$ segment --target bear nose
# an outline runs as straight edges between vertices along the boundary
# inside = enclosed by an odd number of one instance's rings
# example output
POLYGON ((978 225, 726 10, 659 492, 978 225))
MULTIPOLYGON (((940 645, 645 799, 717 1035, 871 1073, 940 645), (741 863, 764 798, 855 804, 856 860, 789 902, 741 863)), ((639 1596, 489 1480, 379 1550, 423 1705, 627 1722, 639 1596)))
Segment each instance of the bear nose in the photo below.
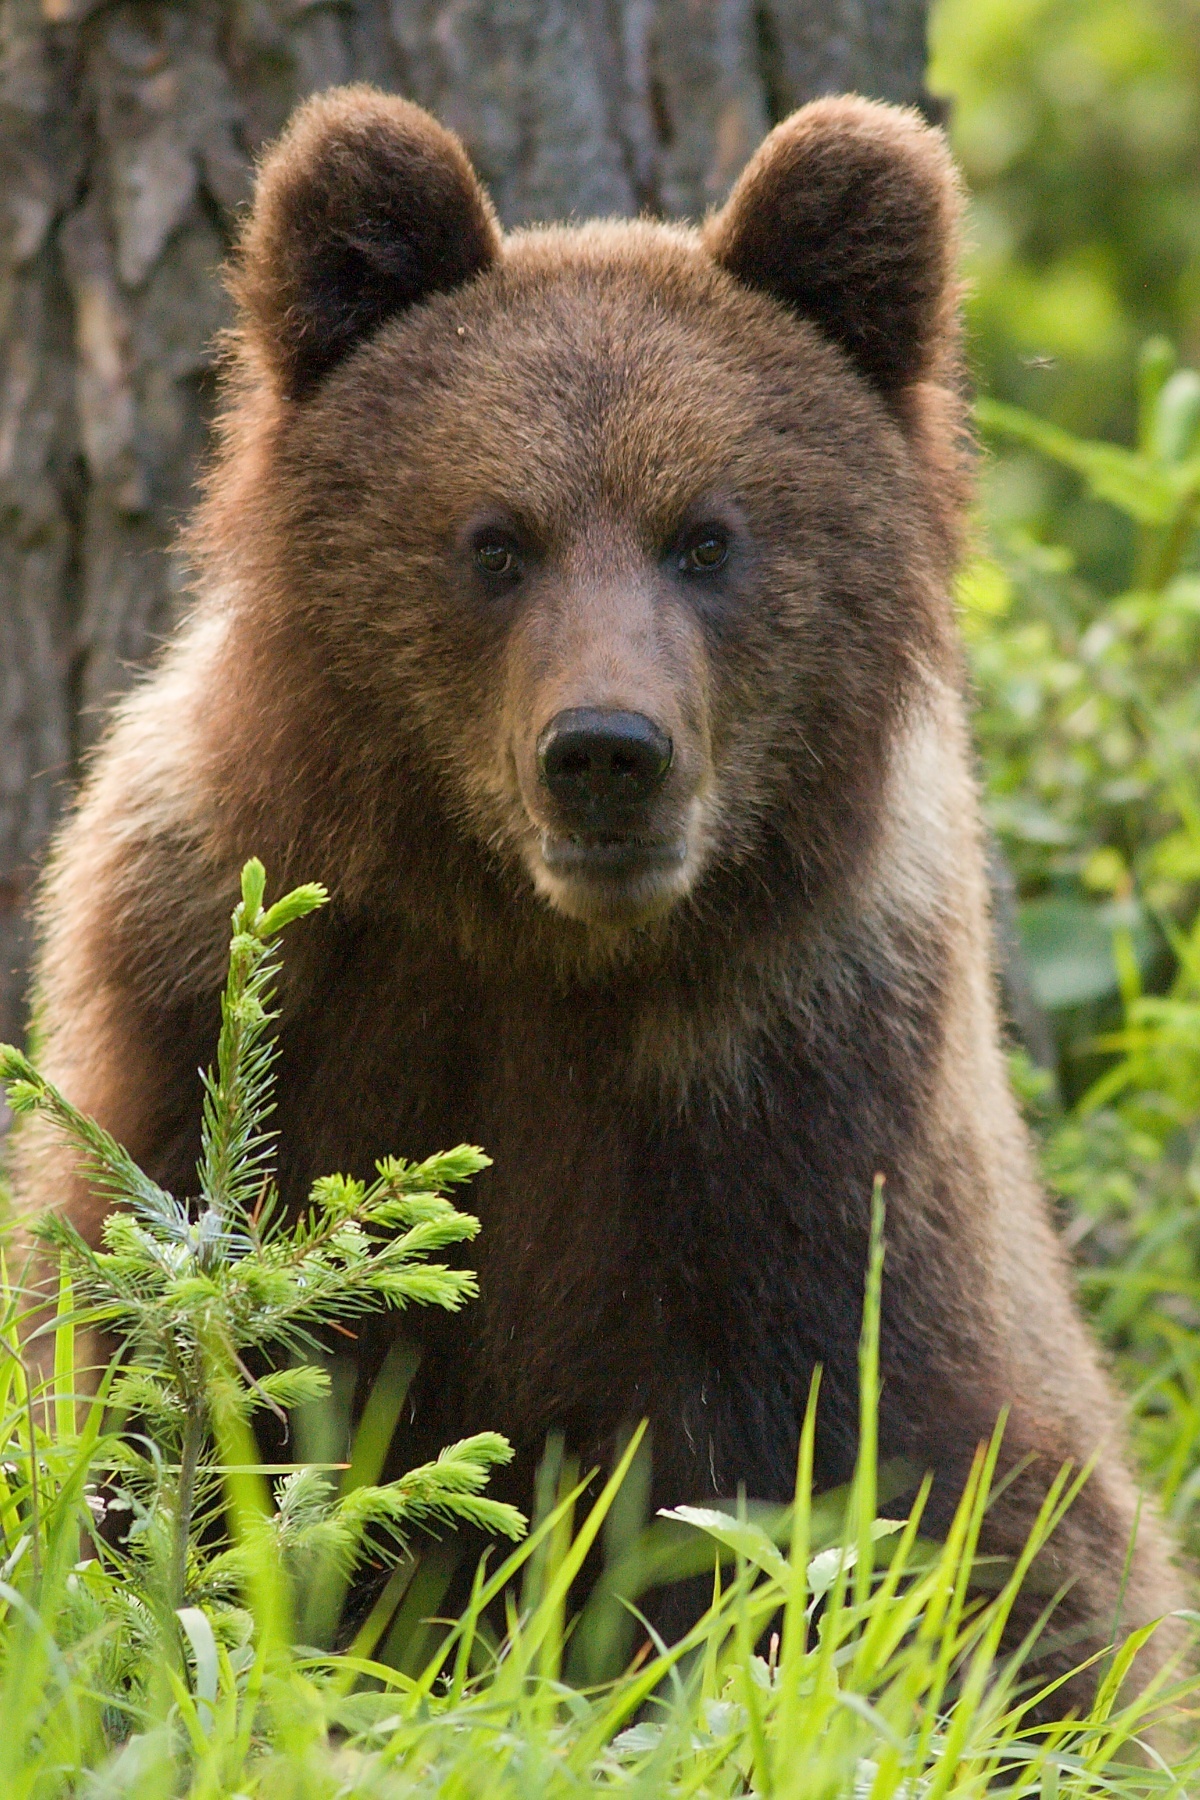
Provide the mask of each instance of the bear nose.
POLYGON ((543 730, 536 745, 541 777, 570 824, 578 829, 605 830, 627 823, 660 789, 672 762, 672 738, 644 714, 616 709, 574 708, 558 713, 543 730))

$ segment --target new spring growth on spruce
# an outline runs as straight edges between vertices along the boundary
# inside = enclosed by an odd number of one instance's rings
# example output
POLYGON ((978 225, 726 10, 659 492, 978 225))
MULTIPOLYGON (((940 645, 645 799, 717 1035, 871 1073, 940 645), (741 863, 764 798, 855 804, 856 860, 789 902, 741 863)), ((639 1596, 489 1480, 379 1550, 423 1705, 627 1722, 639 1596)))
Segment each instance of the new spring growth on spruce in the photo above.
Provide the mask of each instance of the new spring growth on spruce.
MULTIPOLYGON (((316 1180, 300 1216, 284 1214, 275 1183, 275 1138, 270 1128, 276 1056, 273 997, 281 931, 325 903, 325 889, 307 884, 264 909, 265 870, 255 859, 242 870, 241 901, 234 914, 216 1065, 205 1075, 197 1196, 182 1200, 155 1183, 102 1127, 81 1113, 19 1050, 0 1046, 0 1070, 14 1114, 39 1113, 68 1139, 89 1182, 114 1204, 96 1250, 66 1217, 48 1212, 36 1229, 70 1277, 80 1319, 101 1329, 116 1344, 119 1361, 108 1391, 109 1405, 139 1425, 118 1447, 119 1477, 144 1515, 166 1507, 174 1523, 164 1580, 174 1606, 205 1581, 198 1533, 219 1502, 222 1472, 213 1450, 241 1440, 252 1413, 265 1407, 278 1415, 329 1393, 329 1374, 315 1362, 322 1330, 373 1312, 419 1304, 457 1310, 478 1291, 472 1272, 429 1260, 432 1252, 475 1237, 479 1221, 456 1208, 444 1194, 489 1164, 481 1150, 465 1145, 417 1164, 385 1157, 371 1182, 335 1174, 316 1180)), ((482 1494, 491 1468, 512 1458, 509 1444, 497 1434, 483 1433, 448 1448, 437 1461, 385 1485, 341 1495, 316 1471, 292 1469, 276 1490, 276 1534, 281 1553, 321 1547, 345 1567, 422 1520, 459 1520, 513 1537, 524 1529, 522 1515, 482 1494)))

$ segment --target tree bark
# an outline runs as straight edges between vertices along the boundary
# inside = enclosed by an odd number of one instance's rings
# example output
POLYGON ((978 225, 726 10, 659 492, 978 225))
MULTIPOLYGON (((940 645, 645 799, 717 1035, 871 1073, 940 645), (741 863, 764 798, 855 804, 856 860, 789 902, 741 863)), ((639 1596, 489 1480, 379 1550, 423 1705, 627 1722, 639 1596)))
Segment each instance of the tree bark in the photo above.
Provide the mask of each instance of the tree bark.
POLYGON ((212 338, 227 316, 217 276, 258 150, 307 92, 357 78, 411 95, 461 134, 507 225, 601 213, 697 216, 719 201, 770 123, 817 93, 855 89, 880 98, 924 104, 925 0, 390 0, 180 0, 0 0, 0 149, 5 224, 0 264, 0 1039, 21 1033, 28 940, 27 900, 40 855, 106 709, 169 629, 187 582, 173 536, 190 503, 212 404, 212 338))

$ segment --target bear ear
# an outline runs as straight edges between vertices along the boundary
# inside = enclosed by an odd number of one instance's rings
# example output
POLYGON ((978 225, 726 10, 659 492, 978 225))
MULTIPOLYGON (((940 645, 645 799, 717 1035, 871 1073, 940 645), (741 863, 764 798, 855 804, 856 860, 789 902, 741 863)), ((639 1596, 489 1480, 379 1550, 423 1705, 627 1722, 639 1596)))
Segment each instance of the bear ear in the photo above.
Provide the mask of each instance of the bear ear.
POLYGON ((288 398, 303 401, 334 366, 387 319, 436 291, 451 289, 488 267, 499 253, 500 235, 494 213, 459 140, 419 107, 364 85, 326 91, 302 106, 261 166, 253 207, 241 240, 231 284, 251 332, 288 398))
POLYGON ((955 276, 961 209, 960 183, 942 133, 926 125, 915 112, 847 96, 816 100, 772 130, 741 175, 725 207, 706 223, 703 240, 717 262, 743 283, 766 292, 818 325, 888 399, 951 359, 957 344, 957 285, 955 276))

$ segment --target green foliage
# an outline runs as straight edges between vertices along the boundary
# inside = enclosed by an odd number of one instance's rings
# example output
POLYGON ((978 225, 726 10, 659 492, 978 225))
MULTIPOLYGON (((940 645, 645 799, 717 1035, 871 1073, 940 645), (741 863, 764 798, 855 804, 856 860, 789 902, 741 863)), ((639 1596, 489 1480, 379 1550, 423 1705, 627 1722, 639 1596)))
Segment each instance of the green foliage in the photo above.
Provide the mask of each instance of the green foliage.
POLYGON ((1200 575, 1193 573, 1200 483, 1200 375, 1176 367, 1169 345, 1152 338, 1139 358, 1137 447, 1125 450, 1080 439, 1010 406, 981 402, 979 420, 993 443, 1019 442, 1075 472, 1097 501, 1122 512, 1131 529, 1133 585, 1106 588, 1084 576, 1067 547, 1039 542, 1026 526, 992 519, 991 550, 965 571, 960 596, 979 699, 977 722, 991 823, 1017 876, 1022 939, 1035 993, 1054 1023, 1058 1049, 1057 1080, 1028 1096, 1041 1109, 1047 1174, 1072 1213, 1067 1236, 1084 1262, 1083 1292, 1133 1394, 1139 1452, 1177 1525, 1193 1545, 1200 1543, 1200 784, 1200 575))
POLYGON ((1195 354, 1200 301, 1200 169, 1194 151, 1200 126, 1200 19, 1189 0, 938 0, 931 17, 931 87, 950 98, 952 139, 973 195, 970 316, 972 342, 987 389, 1087 435, 1125 438, 1132 426, 1136 400, 1129 374, 1136 345, 1151 333, 1165 332, 1195 354))
POLYGON ((768 1518, 753 1509, 679 1508, 641 1535, 669 1527, 712 1581, 712 1601, 690 1632, 670 1646, 639 1629, 640 1648, 618 1677, 580 1688, 566 1678, 584 1620, 568 1623, 567 1597, 638 1461, 640 1432, 578 1523, 588 1482, 562 1474, 533 1531, 493 1569, 480 1562, 467 1607, 410 1669, 380 1642, 418 1568, 404 1561, 344 1651, 309 1650, 292 1624, 317 1558, 354 1556, 357 1531, 412 1516, 384 1505, 478 1486, 464 1445, 390 1488, 351 1491, 332 1521, 324 1474, 296 1468, 269 1494, 244 1463, 221 1472, 232 1541, 224 1553, 197 1546, 195 1559, 236 1584, 237 1605, 203 1593, 164 1617, 124 1580, 111 1548, 90 1532, 88 1472, 112 1467, 103 1393, 74 1417, 75 1299, 64 1280, 52 1322, 55 1372, 39 1393, 26 1386, 15 1333, 18 1295, 5 1287, 0 1413, 3 1454, 0 1517, 9 1553, 0 1571, 0 1791, 23 1800, 151 1800, 160 1796, 393 1800, 422 1795, 557 1800, 591 1790, 650 1797, 809 1796, 823 1800, 965 1800, 994 1790, 1062 1800, 1186 1795, 1200 1776, 1200 1753, 1131 1764, 1148 1725, 1191 1703, 1193 1679, 1169 1667, 1137 1701, 1123 1696, 1121 1682, 1151 1626, 1112 1659, 1089 1717, 1035 1727, 1030 1711, 1053 1697, 998 1651, 1014 1594, 1083 1477, 1062 1471, 1021 1557, 980 1596, 970 1580, 1000 1439, 980 1450, 944 1544, 920 1538, 927 1484, 906 1520, 874 1516, 884 1473, 873 1462, 884 1213, 877 1193, 860 1356, 861 1456, 849 1490, 812 1499, 816 1386, 802 1430, 794 1505, 768 1518), (496 1642, 487 1613, 508 1594, 508 1631, 496 1642))
POLYGON ((1026 528, 993 527, 991 556, 978 556, 961 579, 960 597, 978 694, 977 729, 987 775, 987 808, 1028 903, 1024 919, 1039 999, 1053 1009, 1117 995, 1112 929, 1128 929, 1142 966, 1167 955, 1166 920, 1188 918, 1200 888, 1200 799, 1194 775, 1200 748, 1200 578, 1188 570, 1200 500, 1200 379, 1190 370, 1169 371, 1169 348, 1152 339, 1143 354, 1140 443, 1135 451, 1083 441, 1011 407, 981 401, 979 420, 992 438, 1018 439, 1080 474, 1096 497, 1122 509, 1137 532, 1137 585, 1110 593, 1083 578, 1066 547, 1038 543, 1026 528))
MULTIPOLYGON (((1161 333, 1182 346, 1184 361, 1200 364, 1200 170, 1194 151, 1200 126, 1200 16, 1192 0, 935 0, 930 19, 930 86, 949 100, 949 130, 970 189, 967 307, 971 361, 985 391, 1085 438, 1125 446, 1135 436, 1138 406, 1135 366, 1137 345, 1161 333)), ((1011 442, 989 476, 992 514, 1071 550, 1084 576, 1112 592, 1130 583, 1134 551, 1125 520, 1057 466, 1011 442)))
MULTIPOLYGON (((505 1439, 482 1432, 393 1481, 379 1484, 356 1457, 339 1489, 318 1466, 262 1468, 248 1423, 264 1407, 280 1418, 329 1394, 328 1374, 317 1333, 370 1312, 421 1303, 456 1311, 476 1290, 472 1274, 428 1260, 432 1252, 473 1238, 479 1224, 443 1196, 488 1163, 468 1145, 415 1166, 389 1157, 371 1184, 337 1175, 318 1180, 299 1219, 285 1218, 273 1180, 273 989, 280 931, 324 902, 321 888, 300 888, 264 911, 264 870, 250 862, 235 913, 216 1069, 206 1076, 197 1198, 183 1201, 151 1181, 105 1131, 84 1116, 16 1048, 0 1047, 0 1073, 15 1115, 38 1113, 67 1138, 99 1190, 116 1202, 96 1251, 63 1216, 47 1213, 39 1232, 62 1269, 54 1318, 41 1324, 4 1273, 0 1325, 0 1532, 5 1546, 0 1601, 7 1608, 2 1709, 26 1694, 30 1632, 41 1680, 57 1669, 57 1703, 91 1722, 73 1754, 84 1761, 179 1699, 189 1652, 211 1690, 213 1669, 240 1681, 282 1626, 294 1582, 322 1588, 335 1610, 355 1566, 411 1564, 406 1544, 413 1527, 462 1522, 514 1538, 525 1528, 519 1513, 483 1493, 491 1470, 512 1456, 505 1439), (82 1328, 102 1330, 118 1349, 78 1422, 82 1328), (33 1348, 52 1342, 52 1375, 36 1383, 21 1356, 22 1334, 33 1348), (263 1570, 274 1571, 275 1591, 263 1612, 263 1570), (272 1494, 260 1487, 264 1473, 277 1476, 272 1494)), ((15 1781, 45 1727, 37 1709, 0 1747, 15 1781)), ((377 1476, 386 1445, 368 1458, 377 1476)))

